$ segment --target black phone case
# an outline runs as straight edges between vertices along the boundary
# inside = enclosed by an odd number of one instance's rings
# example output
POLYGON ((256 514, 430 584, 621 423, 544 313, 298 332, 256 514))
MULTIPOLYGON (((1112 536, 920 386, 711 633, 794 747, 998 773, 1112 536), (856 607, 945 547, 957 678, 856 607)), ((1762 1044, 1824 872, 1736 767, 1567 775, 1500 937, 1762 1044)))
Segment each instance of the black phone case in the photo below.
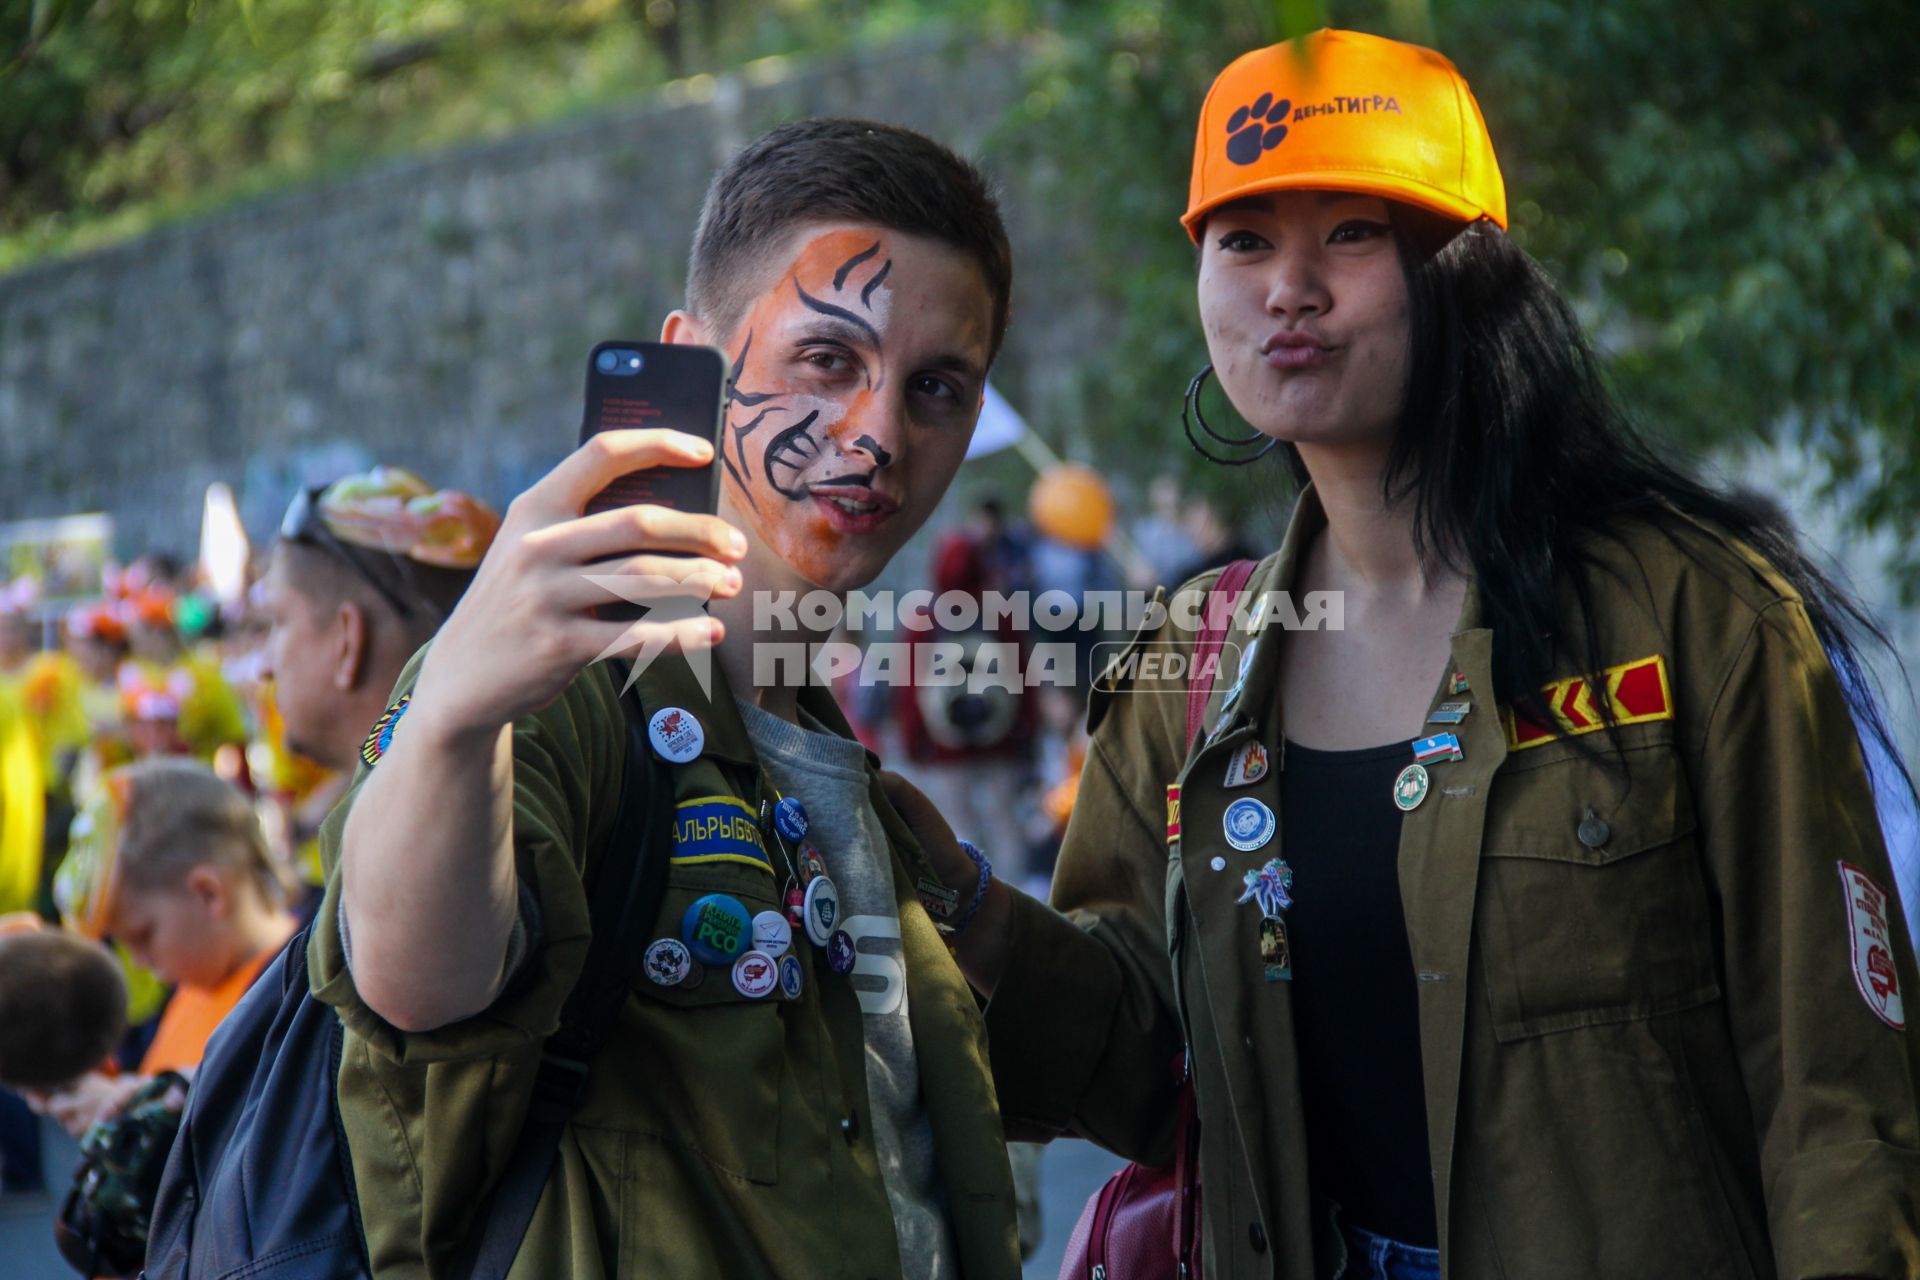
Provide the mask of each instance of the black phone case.
POLYGON ((630 472, 611 483, 586 505, 586 515, 626 505, 653 504, 689 512, 713 514, 717 510, 720 434, 727 374, 724 354, 715 348, 695 345, 611 341, 598 344, 589 355, 581 443, 602 430, 651 427, 667 428, 702 437, 715 446, 715 461, 704 468, 662 467, 630 472), (599 353, 607 348, 640 352, 643 367, 631 374, 604 373, 598 367, 599 353))

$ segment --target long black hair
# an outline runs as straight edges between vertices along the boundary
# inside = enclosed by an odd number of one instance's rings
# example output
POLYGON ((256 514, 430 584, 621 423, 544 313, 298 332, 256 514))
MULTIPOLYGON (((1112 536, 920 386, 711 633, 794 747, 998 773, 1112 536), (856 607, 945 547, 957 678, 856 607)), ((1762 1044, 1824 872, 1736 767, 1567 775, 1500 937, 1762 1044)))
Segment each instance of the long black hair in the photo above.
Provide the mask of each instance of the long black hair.
MULTIPOLYGON (((1778 506, 1748 491, 1712 488, 1654 447, 1632 424, 1610 392, 1578 319, 1545 272, 1496 225, 1483 220, 1466 226, 1390 202, 1409 298, 1411 345, 1407 396, 1382 486, 1388 502, 1413 501, 1415 547, 1423 563, 1473 574, 1493 637, 1494 696, 1542 725, 1558 728, 1541 697, 1562 654, 1594 681, 1603 668, 1582 541, 1611 534, 1631 518, 1669 529, 1686 517, 1712 523, 1763 557, 1796 591, 1837 675, 1857 727, 1898 761, 1901 757, 1859 652, 1864 640, 1892 646, 1858 602, 1804 552, 1778 506), (1570 584, 1585 626, 1578 638, 1564 635, 1557 593, 1570 584)), ((1290 445, 1285 452, 1297 482, 1308 478, 1301 456, 1290 445)), ((1595 699, 1613 737, 1610 700, 1595 699)))

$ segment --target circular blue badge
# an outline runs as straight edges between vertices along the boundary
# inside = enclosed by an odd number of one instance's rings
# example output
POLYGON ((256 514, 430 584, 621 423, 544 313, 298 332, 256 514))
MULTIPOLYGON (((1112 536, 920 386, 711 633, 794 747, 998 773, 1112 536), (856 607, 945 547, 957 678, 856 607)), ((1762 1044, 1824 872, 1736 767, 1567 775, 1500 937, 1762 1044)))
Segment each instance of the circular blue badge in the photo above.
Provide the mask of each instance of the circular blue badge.
POLYGON ((797 955, 789 954, 781 958, 779 973, 781 989, 786 998, 796 1000, 801 996, 803 985, 803 973, 801 963, 797 955))
POLYGON ((1264 803, 1249 796, 1234 801, 1225 811, 1223 822, 1225 836, 1230 845, 1239 851, 1253 851, 1265 846, 1273 837, 1276 827, 1276 819, 1273 811, 1264 803))
POLYGON ((707 965, 728 965, 751 946, 752 938, 751 916, 743 904, 729 895, 711 893, 696 900, 688 907, 682 922, 682 940, 696 959, 707 965))
POLYGON ((789 841, 796 842, 804 838, 808 832, 809 824, 805 808, 797 798, 785 797, 780 800, 774 809, 774 824, 779 834, 789 841))

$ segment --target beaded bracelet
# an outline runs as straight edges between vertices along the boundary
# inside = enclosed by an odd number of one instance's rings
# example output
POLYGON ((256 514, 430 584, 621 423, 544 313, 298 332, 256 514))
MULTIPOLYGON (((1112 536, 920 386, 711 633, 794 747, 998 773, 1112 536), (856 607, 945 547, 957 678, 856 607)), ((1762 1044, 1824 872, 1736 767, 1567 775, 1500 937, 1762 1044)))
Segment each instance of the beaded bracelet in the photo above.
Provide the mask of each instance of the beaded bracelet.
POLYGON ((979 878, 974 897, 960 917, 949 926, 949 937, 956 936, 968 926, 978 912, 984 900, 988 885, 992 877, 992 867, 990 862, 978 847, 968 840, 960 839, 957 845, 966 853, 979 869, 979 878))

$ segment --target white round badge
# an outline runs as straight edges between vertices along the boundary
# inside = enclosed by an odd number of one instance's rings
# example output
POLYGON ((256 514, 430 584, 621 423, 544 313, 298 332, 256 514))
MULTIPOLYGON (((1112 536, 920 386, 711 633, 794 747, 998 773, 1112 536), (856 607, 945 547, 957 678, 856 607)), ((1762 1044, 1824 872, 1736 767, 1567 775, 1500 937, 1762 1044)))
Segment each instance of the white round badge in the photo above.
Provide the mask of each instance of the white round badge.
POLYGON ((783 913, 767 909, 753 916, 752 925, 753 946, 778 959, 790 949, 792 938, 791 925, 783 913))
POLYGON ((649 740, 654 750, 662 757, 674 763, 687 763, 698 757, 704 749, 704 730, 697 718, 683 708, 666 707, 653 714, 648 723, 649 740))
POLYGON ((779 983, 779 962, 763 951, 751 948, 735 961, 732 970, 733 984, 740 993, 750 998, 760 998, 772 992, 779 983))
POLYGON ((1272 810, 1265 803, 1250 797, 1242 797, 1228 806, 1223 819, 1224 833, 1230 845, 1241 852, 1253 851, 1263 847, 1273 838, 1277 821, 1272 810))
POLYGON ((830 877, 819 874, 808 884, 804 901, 803 916, 806 935, 817 946, 825 947, 840 923, 840 904, 837 889, 830 877))
POLYGON ((694 965, 688 948, 676 938, 661 938, 652 943, 644 954, 644 967, 649 979, 659 985, 671 987, 679 985, 686 980, 694 965))

